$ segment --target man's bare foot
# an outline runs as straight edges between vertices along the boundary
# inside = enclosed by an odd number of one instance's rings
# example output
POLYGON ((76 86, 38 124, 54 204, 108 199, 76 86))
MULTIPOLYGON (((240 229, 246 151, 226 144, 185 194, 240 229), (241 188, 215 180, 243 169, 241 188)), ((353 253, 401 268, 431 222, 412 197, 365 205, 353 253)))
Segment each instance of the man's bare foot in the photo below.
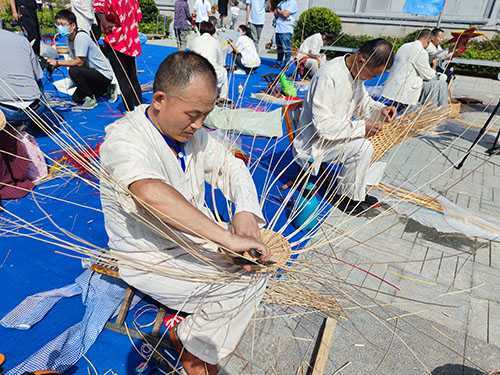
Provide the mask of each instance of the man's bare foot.
POLYGON ((187 375, 218 375, 218 365, 208 364, 186 350, 183 346, 181 342, 176 333, 176 329, 170 329, 169 334, 169 338, 171 342, 176 350, 180 355, 180 361, 184 370, 187 375))

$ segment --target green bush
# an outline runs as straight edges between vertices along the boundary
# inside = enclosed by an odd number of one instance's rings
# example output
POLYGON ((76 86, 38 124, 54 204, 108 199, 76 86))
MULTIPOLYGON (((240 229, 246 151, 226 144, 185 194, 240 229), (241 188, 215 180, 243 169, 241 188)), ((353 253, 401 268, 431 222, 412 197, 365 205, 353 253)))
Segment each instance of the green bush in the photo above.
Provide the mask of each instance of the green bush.
MULTIPOLYGON (((158 33, 162 35, 163 29, 163 21, 164 20, 160 19, 158 26, 156 20, 153 22, 141 22, 139 25, 139 31, 145 34, 149 34, 149 35, 158 33)), ((169 34, 169 31, 170 25, 173 20, 172 16, 168 16, 166 21, 165 30, 165 36, 169 34)))
MULTIPOLYGON (((54 35, 55 31, 54 21, 54 17, 57 12, 64 8, 60 7, 53 8, 51 7, 43 7, 42 10, 37 12, 37 14, 40 26, 40 29, 42 36, 47 35, 54 35)), ((0 17, 3 21, 3 26, 6 30, 15 31, 21 31, 20 26, 12 27, 12 15, 11 11, 10 6, 6 6, 2 12, 0 12, 0 17)))
POLYGON ((340 19, 331 9, 324 7, 312 7, 301 14, 295 26, 293 38, 294 45, 299 45, 301 41, 314 34, 320 32, 328 32, 336 34, 339 34, 341 30, 341 23, 340 19))
POLYGON ((140 5, 143 16, 142 21, 144 23, 155 23, 156 25, 158 14, 159 16, 159 11, 156 5, 154 0, 140 0, 140 5))

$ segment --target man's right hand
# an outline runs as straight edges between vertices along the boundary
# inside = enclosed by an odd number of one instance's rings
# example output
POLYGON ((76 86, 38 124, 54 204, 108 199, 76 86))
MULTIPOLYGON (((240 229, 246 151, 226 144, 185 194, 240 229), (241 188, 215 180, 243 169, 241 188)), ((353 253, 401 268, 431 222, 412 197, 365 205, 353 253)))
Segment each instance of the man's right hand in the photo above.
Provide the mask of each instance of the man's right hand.
POLYGON ((114 23, 108 20, 103 14, 99 14, 100 27, 103 34, 110 34, 114 26, 114 23))
POLYGON ((13 12, 12 15, 12 20, 18 22, 20 18, 18 13, 17 12, 13 12))
MULTIPOLYGON (((270 260, 272 254, 261 241, 256 240, 250 237, 238 235, 230 233, 227 243, 224 247, 228 250, 238 254, 243 254, 251 250, 255 250, 260 254, 259 261, 266 262, 270 260)), ((246 271, 251 271, 251 265, 245 265, 241 267, 246 271)))
POLYGON ((371 137, 377 134, 383 127, 383 123, 379 122, 375 122, 370 120, 366 120, 365 123, 365 136, 367 137, 371 137))

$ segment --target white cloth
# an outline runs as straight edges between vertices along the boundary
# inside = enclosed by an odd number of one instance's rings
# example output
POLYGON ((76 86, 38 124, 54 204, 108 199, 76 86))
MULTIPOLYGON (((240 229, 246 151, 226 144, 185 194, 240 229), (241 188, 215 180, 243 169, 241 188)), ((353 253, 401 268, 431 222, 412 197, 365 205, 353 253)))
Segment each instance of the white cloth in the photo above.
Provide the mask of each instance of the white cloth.
MULTIPOLYGON (((130 196, 126 188, 135 181, 146 179, 161 180, 174 188, 196 207, 211 218, 211 214, 205 205, 205 181, 222 190, 228 199, 235 203, 235 212, 249 211, 264 221, 255 188, 249 172, 242 161, 236 158, 219 142, 202 129, 185 146, 186 172, 183 172, 177 157, 167 144, 158 130, 145 116, 146 105, 141 105, 121 119, 107 127, 105 140, 100 150, 102 166, 113 178, 113 183, 105 179, 101 180, 101 199, 110 249, 126 255, 137 262, 164 266, 169 271, 168 275, 133 269, 120 264, 120 274, 125 281, 143 291, 167 306, 192 313, 179 327, 178 333, 181 340, 190 352, 209 363, 215 363, 233 351, 262 296, 267 279, 263 276, 243 277, 219 286, 209 281, 208 275, 221 275, 217 269, 196 259, 180 246, 137 219, 146 215, 130 196)), ((188 242, 201 240, 175 231, 157 222, 156 227, 168 235, 188 242)), ((219 255, 205 246, 204 256, 210 257, 222 267, 226 266, 219 255)), ((149 221, 155 223, 154 219, 149 215, 149 221)))
POLYGON ((324 45, 324 42, 321 33, 317 33, 310 36, 303 41, 299 48, 297 56, 299 58, 303 57, 308 54, 313 55, 320 55, 322 49, 324 45))
POLYGON ((196 0, 196 2, 194 6, 194 10, 196 14, 196 18, 195 21, 196 23, 207 22, 209 19, 209 14, 211 11, 211 4, 209 0, 196 0))
POLYGON ((436 76, 436 72, 430 66, 428 53, 423 47, 422 43, 419 40, 402 45, 396 54, 395 60, 383 89, 382 94, 385 98, 390 99, 403 104, 412 105, 416 105, 421 95, 423 80, 428 80, 432 79, 436 76))
POLYGON ((227 98, 228 92, 228 82, 227 71, 225 67, 226 52, 221 48, 220 41, 208 33, 205 33, 194 38, 189 41, 187 47, 191 50, 205 57, 213 66, 217 75, 219 94, 221 98, 227 98))
POLYGON ((256 68, 260 66, 261 60, 256 48, 254 41, 246 35, 241 35, 235 43, 235 47, 238 53, 240 53, 242 57, 241 58, 243 65, 248 68, 256 68))
POLYGON ((82 29, 88 32, 92 31, 91 30, 91 26, 96 23, 94 11, 92 4, 92 0, 71 0, 71 11, 75 14, 77 22, 78 28, 82 29))
POLYGON ((297 159, 303 165, 312 163, 313 173, 317 174, 322 163, 336 160, 344 163, 342 189, 344 193, 357 200, 364 200, 366 185, 366 173, 370 163, 373 150, 370 142, 365 139, 365 119, 378 116, 384 105, 373 100, 368 94, 361 80, 354 80, 345 62, 345 57, 339 57, 325 63, 320 69, 317 75, 312 79, 310 89, 305 100, 304 105, 295 139, 293 144, 297 159))

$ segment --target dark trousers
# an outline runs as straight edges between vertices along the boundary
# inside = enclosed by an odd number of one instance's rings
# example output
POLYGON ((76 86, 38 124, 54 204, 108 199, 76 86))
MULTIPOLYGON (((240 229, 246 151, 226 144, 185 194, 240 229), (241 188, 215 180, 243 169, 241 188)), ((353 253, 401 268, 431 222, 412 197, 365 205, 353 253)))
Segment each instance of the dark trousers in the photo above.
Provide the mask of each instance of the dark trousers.
POLYGON ((245 66, 242 61, 242 56, 239 52, 235 57, 235 63, 236 67, 240 69, 245 71, 247 74, 251 73, 252 69, 245 66))
POLYGON ((292 47, 292 33, 276 33, 275 36, 276 40, 277 52, 277 58, 278 62, 281 66, 285 66, 289 61, 291 57, 292 47))
POLYGON ((35 0, 16 0, 16 6, 18 13, 20 17, 20 24, 23 31, 30 43, 33 43, 33 48, 34 52, 38 55, 40 54, 40 42, 41 38, 39 22, 37 16, 37 6, 35 0))
POLYGON ((74 66, 69 69, 69 75, 76 87, 76 90, 73 95, 72 98, 75 103, 80 104, 84 101, 85 97, 90 97, 95 96, 96 98, 104 95, 107 91, 112 81, 103 75, 95 69, 83 66, 79 67, 74 66))
POLYGON ((112 49, 106 42, 103 47, 103 51, 109 60, 118 82, 126 110, 131 111, 137 106, 142 103, 142 97, 141 88, 137 77, 136 62, 134 57, 124 54, 112 49))

